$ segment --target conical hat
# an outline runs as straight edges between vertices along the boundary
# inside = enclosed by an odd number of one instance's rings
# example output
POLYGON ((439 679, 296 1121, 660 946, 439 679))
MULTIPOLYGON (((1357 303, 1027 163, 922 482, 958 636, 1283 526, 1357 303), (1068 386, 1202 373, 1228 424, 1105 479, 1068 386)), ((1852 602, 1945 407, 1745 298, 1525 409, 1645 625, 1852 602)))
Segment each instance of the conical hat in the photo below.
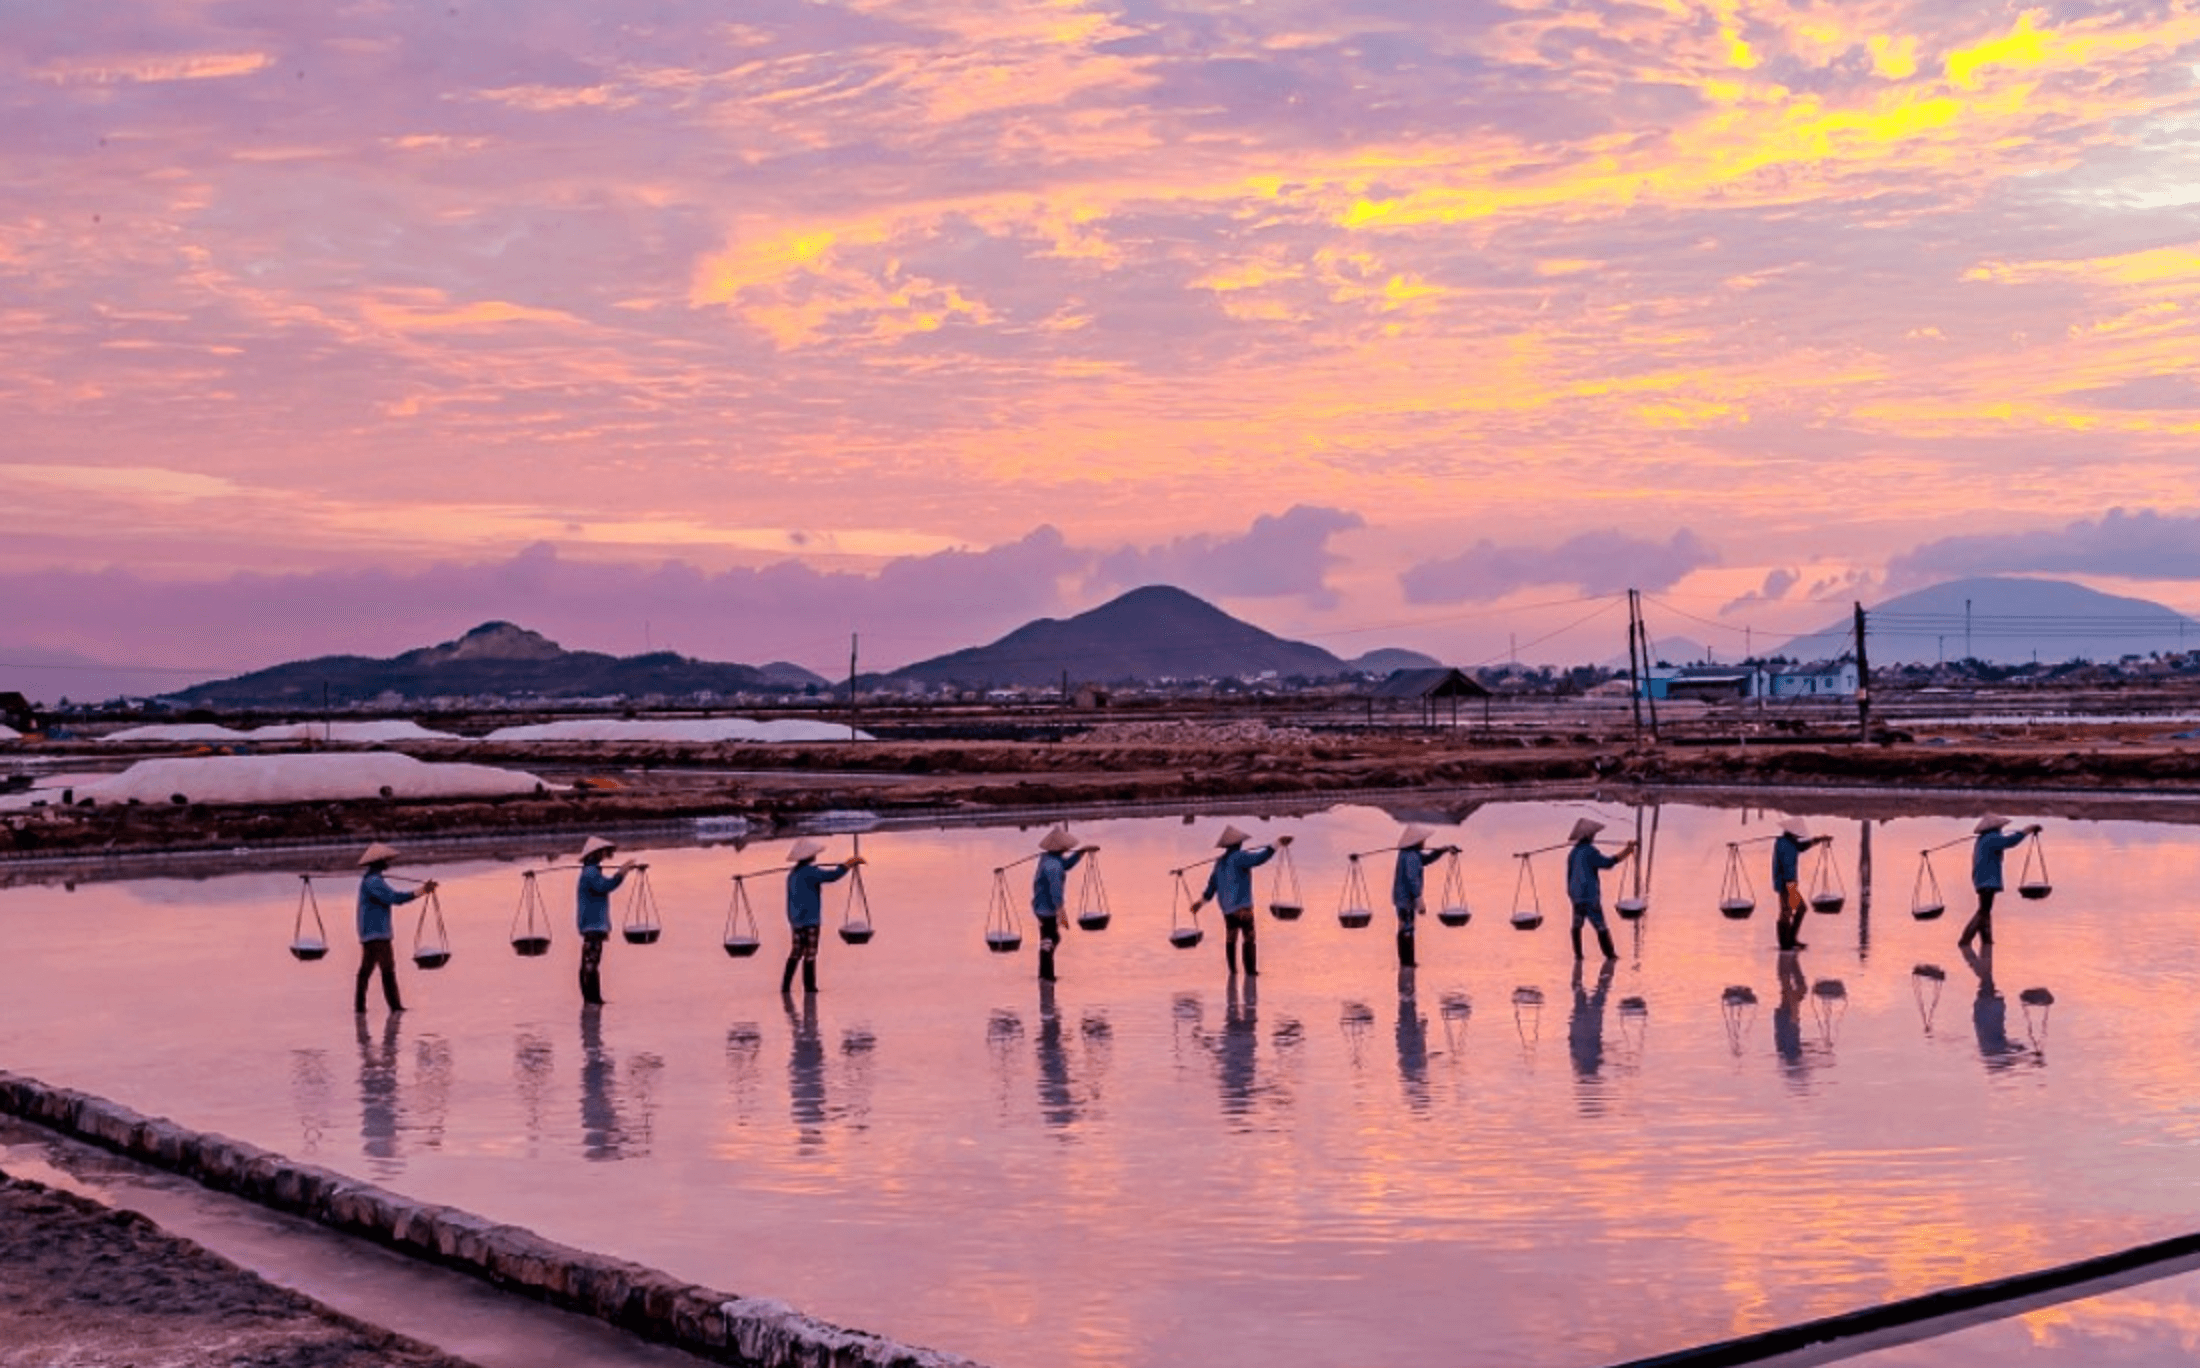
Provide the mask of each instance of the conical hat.
POLYGON ((1249 839, 1249 835, 1233 825, 1227 825, 1218 837, 1216 843, 1218 847, 1226 848, 1241 845, 1249 839))
POLYGON ((1605 823, 1591 818, 1584 817, 1577 820, 1568 837, 1569 841, 1577 842, 1592 839, 1605 828, 1605 823))
POLYGON ((789 859, 797 863, 820 856, 826 849, 825 842, 813 837, 806 837, 796 842, 789 852, 789 859))
POLYGON ((616 844, 612 841, 599 837, 589 837, 580 851, 580 858, 584 861, 599 853, 608 853, 616 850, 616 844))
POLYGON ((1414 824, 1406 826, 1398 838, 1397 845, 1402 849, 1423 845, 1434 833, 1432 828, 1421 824, 1414 824))
POLYGON ((2009 824, 2009 818, 1991 813, 1981 817, 1974 827, 1974 831, 1981 834, 1999 830, 2009 824))
POLYGON ((399 856, 398 851, 385 843, 375 842, 368 846, 359 858, 358 865, 362 867, 395 861, 399 856))
POLYGON ((1046 833, 1039 843, 1039 849, 1046 852, 1055 853, 1065 852, 1075 847, 1076 843, 1075 839, 1065 827, 1057 827, 1046 833))
POLYGON ((1779 830, 1798 841, 1808 841, 1812 837, 1806 822, 1802 818, 1790 817, 1782 822, 1779 830))

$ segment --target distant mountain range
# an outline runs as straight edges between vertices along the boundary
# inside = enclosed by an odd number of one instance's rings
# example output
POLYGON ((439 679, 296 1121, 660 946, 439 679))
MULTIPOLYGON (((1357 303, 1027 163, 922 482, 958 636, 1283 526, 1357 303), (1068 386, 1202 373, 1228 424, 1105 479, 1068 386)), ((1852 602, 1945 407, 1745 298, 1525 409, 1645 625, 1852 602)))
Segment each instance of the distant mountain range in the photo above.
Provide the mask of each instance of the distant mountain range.
POLYGON ((696 661, 668 651, 621 658, 595 652, 569 651, 539 634, 503 621, 477 627, 453 641, 384 659, 342 655, 291 662, 241 676, 197 685, 171 696, 188 705, 240 707, 319 707, 323 701, 347 705, 390 695, 405 699, 483 696, 569 698, 799 690, 828 681, 798 666, 779 662, 761 667, 696 661))
POLYGON ((1350 662, 1312 644, 1284 639, 1244 622, 1185 591, 1167 586, 1139 588, 1073 618, 1035 620, 990 644, 961 650, 908 666, 885 677, 890 681, 964 687, 1044 687, 1061 683, 1184 680, 1254 676, 1271 671, 1280 676, 1331 677, 1358 670, 1387 675, 1391 670, 1441 664, 1420 653, 1397 649, 1377 650, 1350 662))
MULTIPOLYGON (((1867 609, 1867 648, 1872 666, 1970 658, 2007 663, 2060 662, 2077 659, 2111 663, 2125 656, 2200 650, 2200 622, 2149 600, 2105 594, 2067 581, 2000 577, 1952 581, 1902 595, 1867 609)), ((1773 652, 1804 662, 1841 656, 1853 650, 1853 617, 1844 617, 1817 632, 1796 637, 1773 652)))
MULTIPOLYGON (((387 696, 405 700, 491 696, 557 699, 803 690, 832 683, 801 666, 779 662, 761 666, 697 661, 667 651, 628 657, 566 649, 537 633, 507 622, 490 622, 452 641, 383 659, 342 654, 288 663, 241 676, 192 686, 168 696, 188 706, 275 708, 361 703, 387 696)), ((1251 676, 1266 672, 1327 678, 1358 669, 1375 674, 1439 664, 1418 652, 1384 649, 1348 661, 1318 647, 1273 636, 1179 589, 1142 588, 1072 619, 1035 621, 995 642, 912 665, 869 681, 974 687, 1056 685, 1065 672, 1073 683, 1251 676)))

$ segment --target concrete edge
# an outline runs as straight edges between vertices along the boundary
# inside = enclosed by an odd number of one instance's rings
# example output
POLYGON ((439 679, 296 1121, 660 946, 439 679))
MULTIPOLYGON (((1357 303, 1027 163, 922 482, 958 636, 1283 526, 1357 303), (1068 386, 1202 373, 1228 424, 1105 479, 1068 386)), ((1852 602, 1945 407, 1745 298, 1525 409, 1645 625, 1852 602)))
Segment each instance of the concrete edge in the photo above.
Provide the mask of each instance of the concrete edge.
POLYGON ((683 1283, 658 1270, 559 1244, 522 1227, 497 1223, 456 1208, 433 1205, 218 1134, 199 1132, 88 1093, 0 1070, 0 1111, 248 1200, 443 1266, 709 1360, 744 1368, 981 1368, 971 1359, 899 1343, 804 1315, 781 1301, 741 1296, 683 1283))

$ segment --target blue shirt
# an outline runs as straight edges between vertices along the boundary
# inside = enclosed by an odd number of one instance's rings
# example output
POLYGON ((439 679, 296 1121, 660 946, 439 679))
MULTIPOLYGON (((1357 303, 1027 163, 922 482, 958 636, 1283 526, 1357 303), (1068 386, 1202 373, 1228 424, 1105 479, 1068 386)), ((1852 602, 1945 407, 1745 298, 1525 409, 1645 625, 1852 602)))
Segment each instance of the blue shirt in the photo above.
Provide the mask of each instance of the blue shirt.
POLYGON ((1398 850, 1394 874, 1392 896, 1394 908, 1400 911, 1411 911, 1421 905, 1424 889, 1424 872, 1426 867, 1442 857, 1446 852, 1439 850, 1432 852, 1420 847, 1409 847, 1398 850))
POLYGON ((1085 852, 1079 851, 1060 853, 1050 851, 1041 854, 1034 874, 1031 903, 1033 914, 1038 917, 1058 917, 1065 904, 1066 874, 1080 862, 1085 852))
POLYGON ((1584 840, 1575 843, 1568 856, 1567 889, 1570 902, 1576 905, 1601 907, 1601 889, 1600 872, 1621 863, 1619 857, 1603 854, 1591 841, 1584 840))
POLYGON ((1799 866, 1803 843, 1784 831, 1774 842, 1772 857, 1772 885, 1776 892, 1791 884, 1799 884, 1799 866))
POLYGON ((1974 891, 2001 890, 2003 886, 2003 853, 2022 843, 2030 833, 2022 830, 2013 832, 1992 831, 1979 833, 1974 844, 1972 878, 1974 891))
POLYGON ((576 895, 577 930, 582 934, 608 934, 612 928, 609 895, 622 884, 628 873, 624 869, 615 875, 605 873, 600 862, 585 863, 579 876, 576 895))
POLYGON ((819 927, 822 921, 821 887, 825 884, 839 880, 850 872, 850 866, 845 864, 826 866, 805 862, 796 865, 788 874, 786 889, 786 910, 790 926, 797 929, 819 927))
POLYGON ((1275 847, 1262 847, 1257 854, 1242 846, 1228 848, 1214 863, 1202 896, 1215 900, 1226 914, 1248 911, 1253 907, 1252 869, 1270 860, 1275 855, 1275 847))
POLYGON ((361 879, 357 901, 357 937, 363 942, 393 939, 392 908, 411 901, 420 895, 417 891, 402 892, 392 888, 380 870, 369 870, 361 879))

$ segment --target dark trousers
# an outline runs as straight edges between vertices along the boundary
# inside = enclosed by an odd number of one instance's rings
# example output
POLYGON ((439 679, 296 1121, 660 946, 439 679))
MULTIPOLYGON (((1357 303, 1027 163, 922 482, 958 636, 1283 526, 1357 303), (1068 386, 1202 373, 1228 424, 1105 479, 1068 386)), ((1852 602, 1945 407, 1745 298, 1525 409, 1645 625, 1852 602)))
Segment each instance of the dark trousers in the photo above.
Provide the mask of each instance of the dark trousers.
POLYGON ((1417 909, 1409 907, 1397 908, 1398 928, 1396 935, 1396 945, 1399 967, 1404 968, 1416 967, 1415 944, 1415 932, 1417 909))
POLYGON ((366 1010, 366 996, 370 977, 377 969, 381 973, 383 994, 390 1011, 403 1010, 396 979, 393 943, 389 938, 361 942, 362 957, 355 981, 354 1013, 363 1014, 366 1010))
POLYGON ((1786 951, 1802 948, 1799 936, 1808 906, 1797 884, 1783 884, 1776 892, 1779 902, 1776 936, 1778 949, 1786 951))
POLYGON ((1243 970, 1248 975, 1257 975, 1256 922, 1252 909, 1248 908, 1238 911, 1226 912, 1224 918, 1226 959, 1230 972, 1235 973, 1239 968, 1239 943, 1243 941, 1243 970))
POLYGON ((820 927, 793 927, 789 954, 783 969, 780 991, 785 994, 791 991, 794 977, 799 965, 805 993, 817 993, 816 964, 820 935, 820 927))
POLYGON ((1976 889, 1979 907, 1959 937, 1959 947, 1967 947, 1975 937, 1988 947, 1993 944, 1991 913, 1998 889, 1976 889))
POLYGON ((598 932, 584 932, 582 936, 583 943, 579 974, 579 982, 584 1004, 603 1005, 600 972, 600 965, 608 933, 598 932))
POLYGON ((1617 959, 1616 953, 1601 906, 1596 904, 1577 903, 1572 906, 1570 933, 1574 959, 1583 959, 1581 932, 1585 922, 1593 926, 1603 956, 1608 960, 1617 959))
POLYGON ((1035 916, 1039 935, 1038 976, 1041 981, 1053 982, 1056 978, 1054 953, 1060 942, 1060 916, 1035 916))

